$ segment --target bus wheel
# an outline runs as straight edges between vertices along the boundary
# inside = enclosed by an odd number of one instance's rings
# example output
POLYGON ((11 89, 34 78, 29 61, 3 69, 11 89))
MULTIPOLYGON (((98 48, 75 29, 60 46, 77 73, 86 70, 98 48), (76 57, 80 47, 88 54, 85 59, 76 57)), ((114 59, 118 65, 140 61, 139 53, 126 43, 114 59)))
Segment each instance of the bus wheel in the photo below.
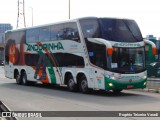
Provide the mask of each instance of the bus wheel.
POLYGON ((22 84, 24 85, 28 85, 27 77, 26 72, 23 72, 22 77, 22 84))
POLYGON ((18 72, 16 75, 16 83, 20 85, 22 83, 21 78, 18 72))
POLYGON ((72 76, 73 75, 69 75, 67 79, 68 79, 67 88, 68 86, 69 91, 77 91, 77 85, 74 80, 72 76))
POLYGON ((123 90, 121 89, 117 89, 112 91, 114 92, 112 93, 118 94, 123 90))
POLYGON ((83 75, 81 78, 79 85, 79 88, 82 93, 88 93, 89 92, 88 83, 86 77, 83 75))

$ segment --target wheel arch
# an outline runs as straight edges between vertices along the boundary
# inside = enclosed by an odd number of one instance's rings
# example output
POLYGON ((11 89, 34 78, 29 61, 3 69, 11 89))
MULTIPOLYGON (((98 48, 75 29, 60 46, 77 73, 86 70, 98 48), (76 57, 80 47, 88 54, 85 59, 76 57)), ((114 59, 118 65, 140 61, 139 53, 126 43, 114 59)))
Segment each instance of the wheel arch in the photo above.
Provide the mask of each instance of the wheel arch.
POLYGON ((16 77, 18 73, 19 75, 19 72, 17 68, 15 69, 14 70, 14 80, 16 77))
POLYGON ((20 75, 21 75, 22 78, 24 72, 26 72, 26 70, 25 69, 21 69, 20 75))
MULTIPOLYGON (((77 84, 79 84, 82 77, 83 76, 85 76, 87 80, 87 78, 87 77, 84 72, 79 72, 76 77, 77 84)), ((89 81, 87 81, 87 82, 88 82, 89 81)))
POLYGON ((68 78, 67 80, 68 76, 70 76, 70 74, 73 78, 73 73, 70 71, 66 71, 64 77, 64 83, 66 86, 68 82, 68 78))

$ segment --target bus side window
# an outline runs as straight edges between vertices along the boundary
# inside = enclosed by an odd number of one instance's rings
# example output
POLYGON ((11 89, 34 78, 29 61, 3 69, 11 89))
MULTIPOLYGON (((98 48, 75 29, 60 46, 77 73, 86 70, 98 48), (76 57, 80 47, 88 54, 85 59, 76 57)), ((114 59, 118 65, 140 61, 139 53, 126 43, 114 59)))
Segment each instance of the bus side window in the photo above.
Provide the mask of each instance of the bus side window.
POLYGON ((50 40, 50 32, 49 27, 44 27, 40 29, 39 40, 41 42, 45 42, 50 40))
POLYGON ((64 24, 64 39, 68 40, 72 40, 78 42, 80 42, 80 39, 78 31, 77 24, 75 22, 72 22, 64 24))
POLYGON ((80 20, 81 28, 85 39, 86 38, 98 38, 100 34, 99 32, 100 32, 98 21, 95 19, 86 20, 84 19, 85 20, 80 20))
POLYGON ((30 29, 26 31, 27 41, 26 39, 27 43, 32 43, 40 41, 39 40, 39 28, 33 28, 35 29, 30 29))
POLYGON ((37 54, 26 54, 25 57, 26 65, 31 66, 36 66, 39 59, 39 55, 37 54))
MULTIPOLYGON (((55 57, 57 62, 58 62, 59 67, 68 67, 66 66, 73 67, 73 66, 76 67, 74 66, 83 67, 85 66, 84 60, 82 56, 79 56, 68 53, 52 53, 51 55, 55 57)), ((50 66, 50 64, 49 64, 46 66, 50 66)), ((50 59, 49 59, 50 61, 52 60, 50 59)), ((54 64, 53 65, 55 68, 54 64)))
POLYGON ((51 30, 50 37, 51 35, 51 40, 63 40, 63 35, 64 37, 63 32, 63 24, 59 24, 51 26, 51 30))

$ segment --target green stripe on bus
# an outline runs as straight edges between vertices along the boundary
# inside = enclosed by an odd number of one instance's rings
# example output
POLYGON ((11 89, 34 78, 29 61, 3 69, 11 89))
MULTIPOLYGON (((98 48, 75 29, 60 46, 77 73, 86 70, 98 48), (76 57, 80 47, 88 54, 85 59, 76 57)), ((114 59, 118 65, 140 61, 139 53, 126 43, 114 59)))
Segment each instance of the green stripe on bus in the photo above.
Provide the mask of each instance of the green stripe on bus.
POLYGON ((56 84, 56 78, 55 73, 53 67, 48 67, 49 76, 50 76, 51 83, 56 84))
POLYGON ((49 57, 47 56, 46 55, 47 61, 46 65, 47 63, 47 67, 49 74, 50 78, 49 78, 52 84, 56 84, 56 77, 53 66, 52 62, 51 62, 49 57))
MULTIPOLYGON (((56 84, 56 78, 55 74, 52 63, 51 64, 49 57, 48 59, 47 54, 46 56, 47 60, 46 64, 48 64, 46 66, 48 70, 49 73, 48 78, 49 76, 51 77, 47 79, 50 79, 51 83, 56 84), (49 66, 49 67, 48 68, 48 66, 49 66)), ((45 53, 42 52, 42 51, 38 51, 36 52, 40 55, 45 54, 45 53)))

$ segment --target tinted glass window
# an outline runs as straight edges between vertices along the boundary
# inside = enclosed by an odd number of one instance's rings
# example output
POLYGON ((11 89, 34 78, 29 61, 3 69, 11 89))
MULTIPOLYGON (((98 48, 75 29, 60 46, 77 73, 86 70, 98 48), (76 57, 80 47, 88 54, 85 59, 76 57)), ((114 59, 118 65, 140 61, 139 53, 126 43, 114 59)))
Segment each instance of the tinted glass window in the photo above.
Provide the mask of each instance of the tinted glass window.
POLYGON ((36 29, 31 29, 27 30, 26 35, 27 33, 27 43, 38 42, 39 38, 39 31, 40 33, 39 28, 34 28, 36 29))
POLYGON ((79 21, 81 22, 80 23, 83 34, 85 38, 94 38, 99 37, 99 33, 100 33, 98 21, 95 19, 83 19, 79 21))
POLYGON ((79 42, 80 40, 80 39, 78 31, 77 24, 72 22, 70 23, 68 23, 64 24, 64 39, 71 40, 79 42))
POLYGON ((137 41, 141 41, 142 40, 142 36, 139 28, 137 24, 134 20, 124 20, 124 24, 125 23, 129 30, 137 41))
POLYGON ((106 69, 107 69, 107 64, 106 66, 107 60, 106 53, 106 49, 105 45, 102 45, 94 43, 87 41, 86 42, 87 48, 89 53, 88 53, 91 63, 101 68, 106 69))
POLYGON ((50 39, 50 31, 49 27, 42 27, 44 28, 40 28, 39 41, 42 42, 49 41, 50 39))
POLYGON ((70 67, 75 66, 84 67, 84 61, 83 57, 71 54, 67 53, 53 53, 52 56, 59 67, 65 67, 69 66, 70 67))
POLYGON ((26 65, 31 66, 36 66, 39 58, 39 55, 37 54, 27 54, 26 53, 25 58, 26 65))
POLYGON ((51 26, 51 40, 63 40, 63 24, 59 24, 51 26))
POLYGON ((131 20, 115 19, 109 19, 103 18, 105 19, 100 19, 101 29, 102 32, 101 37, 107 40, 115 41, 120 42, 138 42, 143 40, 141 33, 138 27, 138 26, 135 21, 131 20))
POLYGON ((132 48, 118 48, 114 47, 113 50, 113 52, 111 60, 112 60, 111 65, 111 69, 116 72, 127 73, 131 73, 135 72, 144 71, 145 69, 145 54, 144 47, 132 48))
POLYGON ((75 66, 84 67, 84 61, 83 57, 67 53, 53 53, 51 54, 53 59, 51 61, 51 59, 48 55, 44 54, 38 55, 40 54, 26 54, 25 57, 26 65, 31 66, 37 66, 38 64, 41 65, 45 63, 43 62, 42 64, 40 61, 40 57, 45 56, 46 58, 45 57, 45 62, 46 66, 50 67, 53 66, 54 68, 56 63, 56 66, 60 67, 64 67, 71 66, 69 67, 75 66), (55 61, 52 61, 53 60, 55 61))

